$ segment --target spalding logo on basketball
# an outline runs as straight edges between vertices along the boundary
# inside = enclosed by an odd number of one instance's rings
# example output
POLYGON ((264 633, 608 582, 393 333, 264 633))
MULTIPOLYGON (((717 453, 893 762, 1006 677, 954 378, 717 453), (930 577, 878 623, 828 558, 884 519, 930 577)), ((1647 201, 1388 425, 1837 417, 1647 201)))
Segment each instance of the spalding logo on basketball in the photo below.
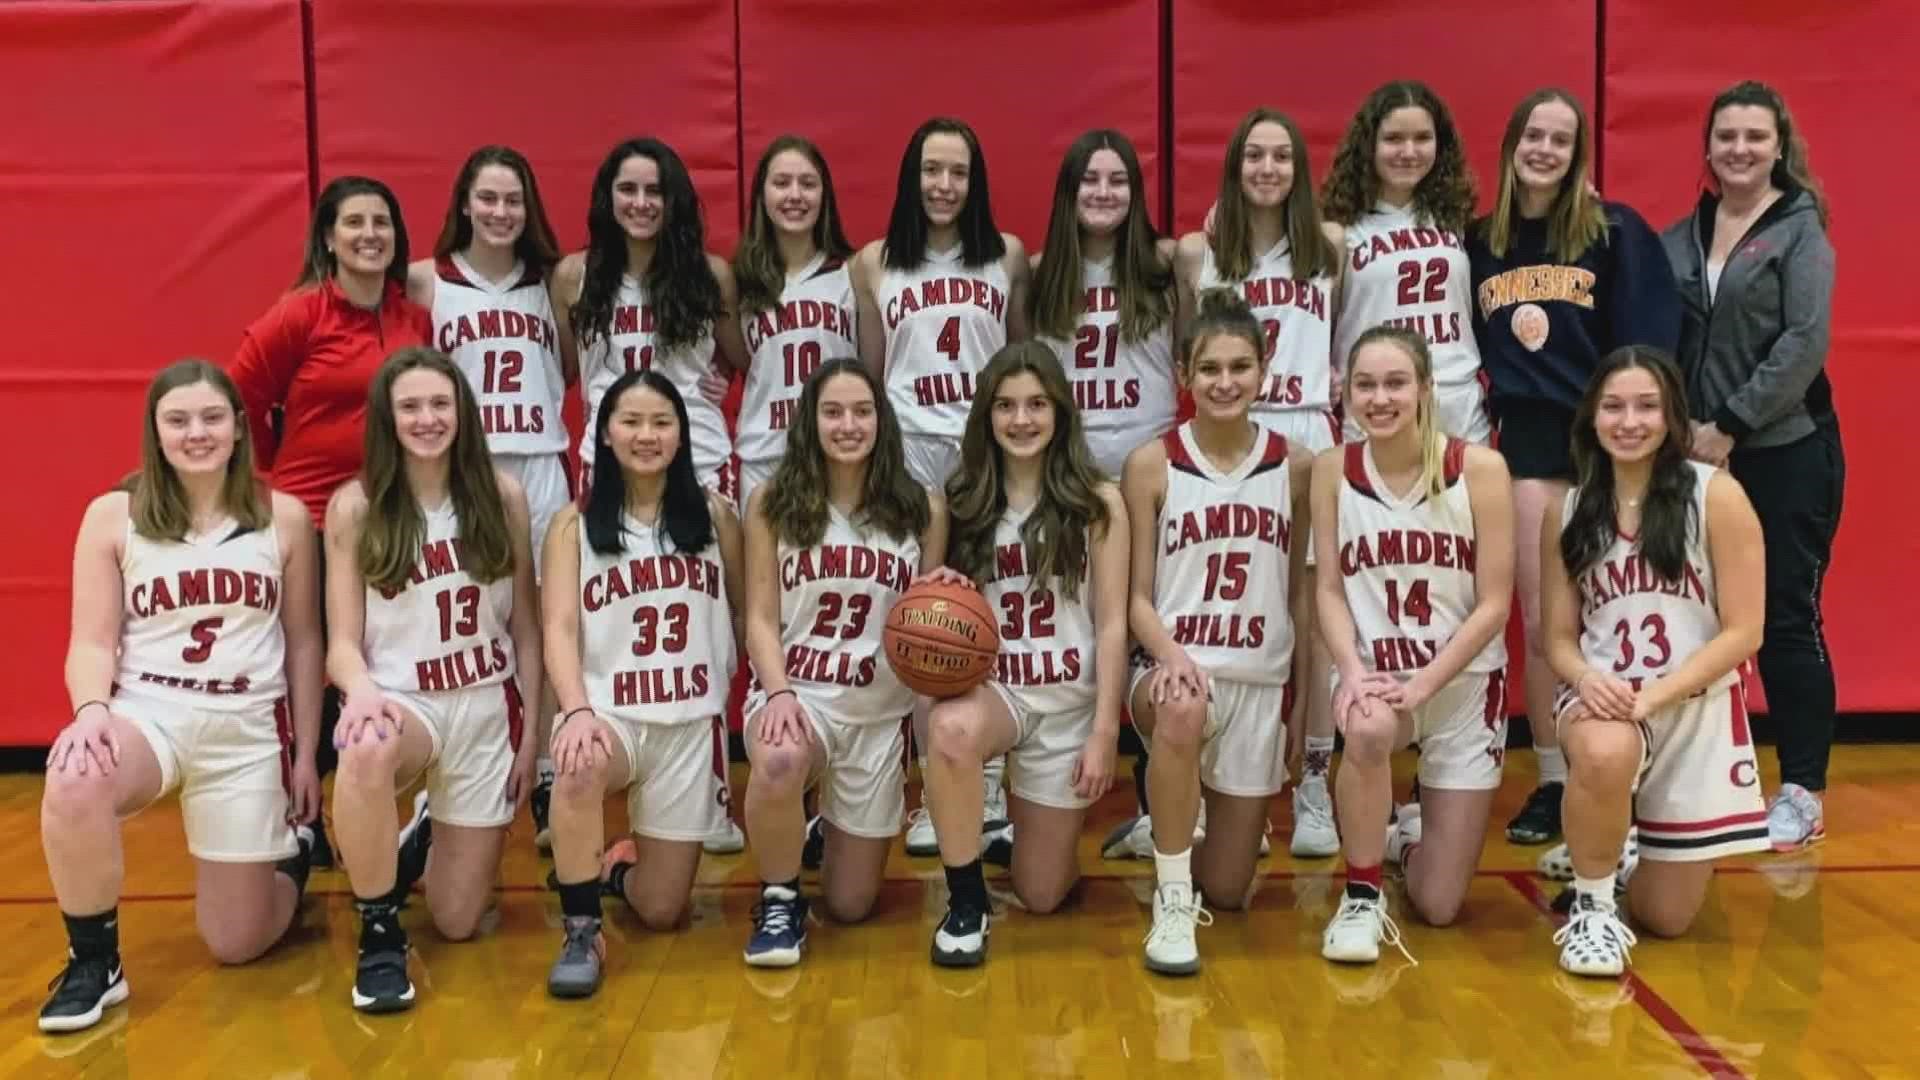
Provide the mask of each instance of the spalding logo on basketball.
POLYGON ((1000 648, 996 619, 984 598, 978 590, 955 584, 928 583, 907 590, 889 610, 883 633, 883 649, 889 664, 903 684, 916 693, 941 698, 960 695, 979 685, 991 674, 1000 648))

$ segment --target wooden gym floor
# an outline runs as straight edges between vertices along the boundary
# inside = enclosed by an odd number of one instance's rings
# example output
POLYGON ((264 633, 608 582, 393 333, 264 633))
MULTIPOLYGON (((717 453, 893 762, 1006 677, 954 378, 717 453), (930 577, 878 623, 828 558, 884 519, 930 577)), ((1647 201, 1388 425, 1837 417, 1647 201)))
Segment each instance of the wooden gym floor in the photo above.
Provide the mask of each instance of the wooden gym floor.
POLYGON ((0 929, 14 973, 0 992, 0 1076, 305 1077, 447 1076, 796 1077, 1524 1077, 1571 1076, 1920 1077, 1920 889, 1920 746, 1839 746, 1826 813, 1832 839, 1806 856, 1745 858, 1721 874, 1694 934, 1682 942, 1643 940, 1623 981, 1574 980, 1558 973, 1545 900, 1555 887, 1530 872, 1539 849, 1511 847, 1496 831, 1524 795, 1533 771, 1520 751, 1495 810, 1496 825, 1459 928, 1433 931, 1396 910, 1418 968, 1389 949, 1374 968, 1338 969, 1318 957, 1319 934, 1337 902, 1339 861, 1296 862, 1283 853, 1290 814, 1276 802, 1277 845, 1248 913, 1223 914, 1199 935, 1205 969, 1191 980, 1150 977, 1141 967, 1151 867, 1099 859, 1098 839, 1130 809, 1131 793, 1117 789, 1096 808, 1079 853, 1088 877, 1068 914, 1029 918, 1001 891, 988 965, 971 973, 936 970, 927 960, 928 939, 945 897, 937 860, 909 860, 897 849, 876 916, 860 927, 814 924, 804 964, 782 973, 748 969, 740 959, 756 888, 749 855, 705 859, 691 927, 667 936, 643 932, 631 914, 609 902, 610 976, 597 997, 581 1004, 549 1000, 543 979, 558 942, 558 909, 522 818, 510 843, 495 925, 472 945, 437 940, 418 900, 408 909, 419 1001, 409 1014, 366 1018, 348 1005, 357 929, 343 875, 316 873, 300 925, 289 941, 249 968, 219 969, 195 937, 190 870, 171 803, 131 823, 121 933, 132 1001, 80 1036, 41 1037, 33 1019, 63 958, 62 928, 38 845, 38 778, 0 776, 0 851, 13 871, 0 882, 0 929))

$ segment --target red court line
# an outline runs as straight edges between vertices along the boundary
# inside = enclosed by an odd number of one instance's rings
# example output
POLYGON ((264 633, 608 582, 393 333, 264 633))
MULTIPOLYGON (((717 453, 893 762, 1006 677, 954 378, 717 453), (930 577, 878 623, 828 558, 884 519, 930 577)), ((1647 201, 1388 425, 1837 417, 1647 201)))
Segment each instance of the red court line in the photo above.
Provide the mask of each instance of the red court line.
MULTIPOLYGON (((1874 865, 1821 866, 1814 868, 1818 874, 1920 873, 1920 864, 1886 864, 1874 865)), ((1256 879, 1270 881, 1345 879, 1344 871, 1271 870, 1256 874, 1256 879)), ((194 900, 193 893, 152 893, 123 895, 119 903, 181 902, 194 900)), ((1515 879, 1532 880, 1535 875, 1532 871, 1487 869, 1476 870, 1475 877, 1498 879, 1512 883, 1515 879)), ((1095 882, 1125 881, 1151 876, 1144 871, 1140 873, 1091 872, 1082 874, 1080 880, 1095 882)), ((56 904, 56 898, 47 895, 0 897, 0 907, 56 904)), ((749 880, 695 885, 697 891, 730 891, 760 888, 760 882, 749 880)), ((510 894, 540 893, 550 891, 542 884, 507 884, 494 886, 499 892, 510 894)), ((1715 867, 1715 874, 1753 875, 1763 872, 1765 867, 1749 865, 1715 867)), ((912 885, 938 879, 931 870, 926 877, 890 877, 883 879, 882 885, 912 885)), ((350 889, 308 889, 307 897, 350 897, 350 889)), ((993 874, 995 880, 1005 879, 1004 871, 993 874)))
MULTIPOLYGON (((1629 966, 1621 979, 1632 989, 1634 1000, 1653 1021, 1711 1077, 1744 1080, 1745 1074, 1725 1057, 1669 1003, 1629 966)), ((1503 875, 1508 884, 1551 921, 1558 923, 1561 919, 1552 912, 1550 903, 1533 875, 1525 872, 1510 872, 1503 875)))

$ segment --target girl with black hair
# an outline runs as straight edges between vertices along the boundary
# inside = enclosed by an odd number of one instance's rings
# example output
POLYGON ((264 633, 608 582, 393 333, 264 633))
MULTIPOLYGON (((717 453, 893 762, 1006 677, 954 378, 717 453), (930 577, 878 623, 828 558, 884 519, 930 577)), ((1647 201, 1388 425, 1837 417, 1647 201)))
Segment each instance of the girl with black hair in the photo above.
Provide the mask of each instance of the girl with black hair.
POLYGON ((555 870, 564 918, 564 943, 550 971, 548 989, 555 997, 586 997, 600 986, 605 950, 601 929, 602 890, 624 897, 646 927, 665 932, 684 917, 704 840, 725 826, 728 803, 725 705, 741 644, 742 534, 727 499, 701 484, 694 463, 688 408, 674 382, 659 370, 635 370, 616 377, 601 398, 590 437, 598 448, 583 509, 566 508, 556 518, 545 554, 544 631, 550 674, 562 709, 551 743, 557 774, 551 808, 555 870), (631 834, 603 852, 605 796, 625 789, 631 834))

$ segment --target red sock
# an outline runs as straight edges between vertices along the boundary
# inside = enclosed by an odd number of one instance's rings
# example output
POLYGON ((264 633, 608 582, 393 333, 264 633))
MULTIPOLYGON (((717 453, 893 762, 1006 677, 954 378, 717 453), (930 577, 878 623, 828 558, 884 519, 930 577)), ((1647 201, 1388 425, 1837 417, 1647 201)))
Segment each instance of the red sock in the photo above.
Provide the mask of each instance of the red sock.
POLYGON ((1349 864, 1347 868, 1347 881, 1349 885, 1360 884, 1369 886, 1378 893, 1382 887, 1382 866, 1377 863, 1366 867, 1360 867, 1349 864))

